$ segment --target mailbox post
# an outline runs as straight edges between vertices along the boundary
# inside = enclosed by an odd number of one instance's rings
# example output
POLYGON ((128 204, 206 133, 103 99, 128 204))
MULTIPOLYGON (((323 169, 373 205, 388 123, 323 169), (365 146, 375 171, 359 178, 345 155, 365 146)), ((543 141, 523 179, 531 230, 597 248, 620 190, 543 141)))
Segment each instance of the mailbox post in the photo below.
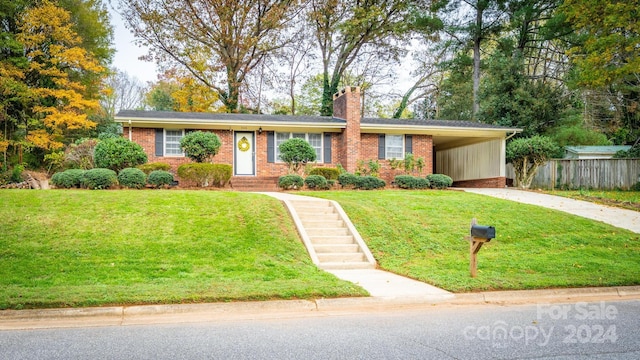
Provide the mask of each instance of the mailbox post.
POLYGON ((490 241, 495 237, 495 228, 492 226, 488 226, 478 225, 476 220, 474 217, 471 222, 470 232, 470 236, 464 238, 470 242, 470 269, 471 277, 475 278, 477 274, 477 254, 480 250, 483 244, 490 241))

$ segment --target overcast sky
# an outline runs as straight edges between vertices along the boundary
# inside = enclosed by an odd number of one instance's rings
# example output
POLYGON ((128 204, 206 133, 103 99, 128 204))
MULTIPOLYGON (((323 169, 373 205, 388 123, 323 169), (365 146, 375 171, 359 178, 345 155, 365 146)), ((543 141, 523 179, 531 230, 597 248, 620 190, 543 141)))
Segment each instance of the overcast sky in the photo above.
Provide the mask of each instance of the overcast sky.
POLYGON ((114 28, 114 40, 116 52, 112 65, 118 69, 126 71, 130 76, 134 76, 144 82, 157 80, 156 69, 155 63, 138 60, 139 57, 146 54, 146 50, 134 44, 134 37, 124 25, 124 21, 116 11, 110 7, 111 22, 114 28))

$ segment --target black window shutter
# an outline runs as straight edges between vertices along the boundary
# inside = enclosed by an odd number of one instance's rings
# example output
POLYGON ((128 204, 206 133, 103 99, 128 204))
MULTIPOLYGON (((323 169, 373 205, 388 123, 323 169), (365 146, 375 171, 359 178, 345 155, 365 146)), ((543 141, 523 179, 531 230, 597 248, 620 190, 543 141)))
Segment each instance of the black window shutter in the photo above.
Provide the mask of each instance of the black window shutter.
POLYGON ((275 161, 275 135, 273 131, 269 131, 268 133, 267 131, 267 162, 270 163, 274 163, 275 161))
POLYGON ((405 153, 412 153, 413 155, 412 142, 412 135, 405 135, 405 153))
POLYGON ((330 133, 324 133, 324 147, 323 151, 324 163, 327 164, 331 164, 332 162, 332 134, 330 133))
POLYGON ((382 134, 380 136, 379 134, 378 147, 378 159, 385 159, 385 136, 386 135, 382 134))
POLYGON ((163 156, 164 152, 163 150, 164 136, 164 130, 160 128, 161 129, 155 129, 155 156, 163 156))

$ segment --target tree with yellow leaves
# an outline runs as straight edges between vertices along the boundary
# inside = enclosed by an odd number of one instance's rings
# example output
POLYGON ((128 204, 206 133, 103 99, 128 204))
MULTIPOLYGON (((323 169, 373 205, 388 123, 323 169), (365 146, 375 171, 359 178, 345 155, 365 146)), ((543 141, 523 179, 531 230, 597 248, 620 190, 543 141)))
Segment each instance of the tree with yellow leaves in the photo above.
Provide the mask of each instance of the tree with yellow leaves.
POLYGON ((92 55, 79 46, 83 40, 73 30, 70 13, 48 1, 44 0, 39 6, 27 10, 21 18, 18 27, 19 31, 16 38, 24 47, 28 65, 22 74, 18 74, 28 87, 32 98, 32 112, 26 120, 25 139, 36 147, 48 150, 61 148, 63 144, 62 139, 68 130, 93 128, 96 124, 88 118, 88 113, 99 109, 99 102, 94 99, 89 99, 84 96, 86 86, 76 79, 74 74, 83 72, 100 73, 105 70, 92 55))
POLYGON ((145 104, 155 110, 162 111, 191 112, 226 112, 226 109, 220 100, 217 92, 198 81, 194 77, 184 74, 182 74, 174 70, 170 70, 165 73, 160 80, 152 84, 149 90, 145 96, 145 104))

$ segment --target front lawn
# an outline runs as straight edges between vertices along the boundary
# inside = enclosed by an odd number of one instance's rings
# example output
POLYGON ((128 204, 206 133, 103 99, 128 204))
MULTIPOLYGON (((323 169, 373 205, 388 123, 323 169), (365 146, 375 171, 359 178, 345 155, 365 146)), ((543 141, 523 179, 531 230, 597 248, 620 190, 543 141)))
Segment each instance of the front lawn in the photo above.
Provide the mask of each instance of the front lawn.
POLYGON ((307 192, 302 194, 336 200, 341 204, 367 243, 382 268, 432 284, 454 292, 486 290, 597 286, 640 285, 640 235, 594 221, 549 209, 457 191, 388 191, 355 191, 307 192), (469 233, 470 221, 475 216, 479 224, 496 226, 497 238, 484 246, 478 254, 478 276, 474 279, 469 276, 469 243, 462 238, 469 233))
POLYGON ((597 203, 631 210, 640 211, 640 191, 620 191, 612 190, 608 191, 600 190, 550 190, 545 192, 549 194, 597 203))
POLYGON ((367 295, 364 290, 351 283, 340 280, 314 266, 301 242, 287 212, 279 201, 265 196, 247 193, 204 191, 125 191, 52 190, 48 191, 20 190, 1 190, 0 198, 0 309, 46 307, 197 302, 356 296, 367 295))

